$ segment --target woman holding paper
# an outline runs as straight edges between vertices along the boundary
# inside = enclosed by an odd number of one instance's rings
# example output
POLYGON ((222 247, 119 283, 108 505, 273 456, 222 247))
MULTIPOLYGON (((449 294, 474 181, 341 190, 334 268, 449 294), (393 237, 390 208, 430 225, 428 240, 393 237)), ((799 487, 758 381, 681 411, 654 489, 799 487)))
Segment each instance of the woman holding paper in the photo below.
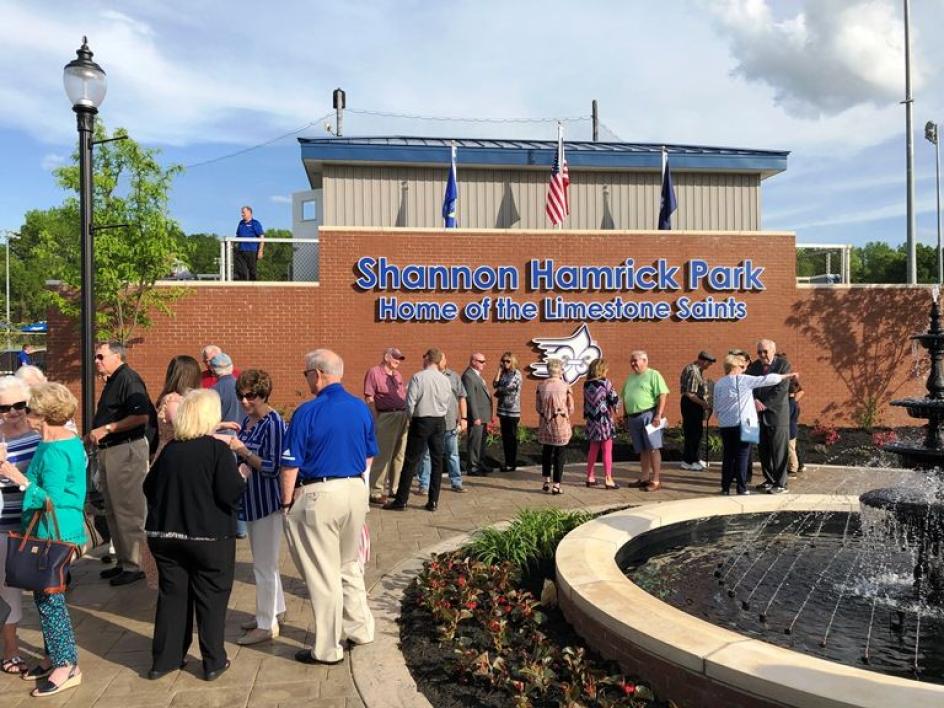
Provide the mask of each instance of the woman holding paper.
POLYGON ((742 495, 750 494, 747 483, 752 444, 758 441, 759 429, 758 419, 752 389, 777 385, 783 380, 797 377, 798 373, 780 374, 772 373, 765 376, 751 376, 742 374, 747 365, 746 359, 739 354, 728 354, 724 360, 723 366, 726 375, 716 382, 714 390, 714 413, 718 421, 723 444, 722 481, 722 495, 729 495, 732 480, 736 481, 737 494, 742 495))
POLYGON ((648 492, 657 491, 660 487, 662 431, 666 425, 664 413, 669 388, 661 374, 657 371, 648 367, 648 357, 646 351, 638 350, 632 352, 630 356, 631 373, 624 384, 621 396, 627 418, 627 425, 632 441, 634 449, 639 453, 642 472, 642 476, 636 485, 648 492))

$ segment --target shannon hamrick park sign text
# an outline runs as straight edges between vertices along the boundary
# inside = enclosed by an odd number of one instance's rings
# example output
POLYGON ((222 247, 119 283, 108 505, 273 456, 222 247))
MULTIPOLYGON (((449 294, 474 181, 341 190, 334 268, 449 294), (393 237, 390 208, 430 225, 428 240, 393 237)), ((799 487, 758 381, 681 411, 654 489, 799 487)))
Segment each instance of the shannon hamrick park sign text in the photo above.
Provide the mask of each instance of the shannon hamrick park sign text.
POLYGON ((363 292, 390 293, 377 298, 376 314, 378 321, 449 322, 459 319, 470 322, 575 321, 657 321, 671 318, 696 321, 739 321, 748 315, 748 304, 729 293, 759 292, 765 289, 762 278, 765 269, 746 259, 733 265, 713 264, 703 259, 691 259, 675 266, 662 258, 643 264, 629 258, 615 265, 561 265, 550 259, 530 259, 523 269, 510 265, 398 265, 383 257, 363 256, 357 262, 355 287, 363 292), (450 294, 475 291, 490 293, 475 300, 461 304, 448 300, 450 294), (624 299, 630 293, 663 294, 683 293, 672 299, 624 299), (436 300, 417 300, 404 296, 422 293, 435 294, 436 300), (701 297, 691 296, 696 290, 711 293, 701 297), (596 295, 592 300, 576 293, 596 295), (613 295, 601 299, 599 293, 613 295))

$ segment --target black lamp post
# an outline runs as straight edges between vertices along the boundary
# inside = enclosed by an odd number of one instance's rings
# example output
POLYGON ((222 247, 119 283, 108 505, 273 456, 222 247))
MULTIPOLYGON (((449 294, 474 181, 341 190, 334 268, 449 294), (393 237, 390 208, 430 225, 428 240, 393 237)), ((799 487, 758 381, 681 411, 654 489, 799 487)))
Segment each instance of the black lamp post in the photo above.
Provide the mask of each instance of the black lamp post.
POLYGON ((87 44, 87 38, 83 36, 83 43, 77 51, 77 58, 66 65, 63 73, 64 88, 76 114, 79 137, 80 176, 81 258, 81 316, 82 425, 84 435, 90 431, 94 413, 95 369, 94 365, 95 333, 94 262, 92 217, 93 195, 92 162, 93 128, 98 107, 104 99, 107 86, 105 72, 92 59, 93 55, 87 44))

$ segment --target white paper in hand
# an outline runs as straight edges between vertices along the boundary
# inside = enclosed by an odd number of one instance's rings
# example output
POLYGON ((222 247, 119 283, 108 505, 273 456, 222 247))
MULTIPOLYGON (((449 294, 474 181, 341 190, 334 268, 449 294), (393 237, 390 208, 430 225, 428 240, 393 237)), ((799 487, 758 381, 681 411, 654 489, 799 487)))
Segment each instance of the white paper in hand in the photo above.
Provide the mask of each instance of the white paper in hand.
POLYGON ((658 431, 663 429, 667 427, 667 419, 663 417, 656 422, 658 423, 651 423, 645 426, 645 431, 649 437, 658 431))

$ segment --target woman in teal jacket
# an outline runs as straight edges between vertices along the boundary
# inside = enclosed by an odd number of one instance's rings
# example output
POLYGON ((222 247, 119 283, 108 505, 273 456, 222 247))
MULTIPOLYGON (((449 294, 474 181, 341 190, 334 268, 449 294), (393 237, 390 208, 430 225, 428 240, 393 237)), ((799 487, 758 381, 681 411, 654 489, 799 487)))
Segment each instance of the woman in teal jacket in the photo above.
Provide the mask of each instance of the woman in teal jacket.
MULTIPOLYGON (((5 461, 0 468, 0 474, 24 489, 23 512, 24 530, 36 512, 45 508, 47 500, 53 504, 62 540, 81 545, 85 543, 84 503, 86 492, 86 454, 81 440, 64 426, 73 418, 78 402, 65 386, 55 383, 48 383, 31 388, 28 413, 29 424, 43 436, 25 475, 5 461)), ((74 633, 63 593, 49 594, 35 591, 34 598, 39 614, 47 656, 40 664, 22 675, 23 680, 40 682, 31 694, 36 697, 51 695, 81 684, 81 674, 77 665, 77 653, 74 633)), ((38 538, 57 538, 52 520, 43 518, 31 532, 38 538)))

